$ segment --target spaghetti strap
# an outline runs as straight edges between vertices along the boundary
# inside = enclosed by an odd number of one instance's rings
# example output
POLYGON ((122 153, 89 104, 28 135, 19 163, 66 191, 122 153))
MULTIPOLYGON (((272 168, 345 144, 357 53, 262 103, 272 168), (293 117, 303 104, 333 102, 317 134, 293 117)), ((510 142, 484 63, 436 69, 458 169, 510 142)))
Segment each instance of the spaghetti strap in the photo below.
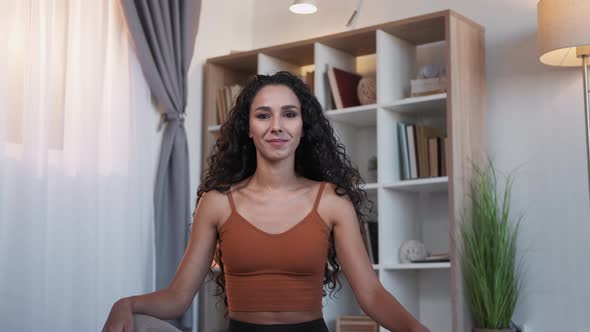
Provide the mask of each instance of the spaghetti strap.
POLYGON ((227 195, 232 212, 236 211, 235 210, 235 206, 233 198, 231 191, 232 190, 228 190, 227 193, 227 195))
POLYGON ((316 209, 318 208, 322 193, 325 186, 326 182, 321 182, 320 187, 318 191, 318 192, 314 205, 314 210, 318 210, 316 209))

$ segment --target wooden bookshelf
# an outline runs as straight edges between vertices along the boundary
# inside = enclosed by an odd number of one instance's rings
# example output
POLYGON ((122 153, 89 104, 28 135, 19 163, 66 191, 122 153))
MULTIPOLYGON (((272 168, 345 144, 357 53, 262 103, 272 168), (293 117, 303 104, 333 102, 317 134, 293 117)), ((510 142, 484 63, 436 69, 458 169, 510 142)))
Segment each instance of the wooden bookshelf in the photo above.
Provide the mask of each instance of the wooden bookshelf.
MULTIPOLYGON (((353 162, 357 165, 362 176, 367 176, 368 159, 372 156, 378 156, 377 182, 367 184, 365 188, 375 204, 378 225, 379 261, 373 267, 383 285, 414 315, 435 332, 466 331, 472 329, 463 294, 461 273, 457 260, 456 245, 451 235, 457 231, 460 215, 469 202, 465 198, 472 161, 482 162, 486 150, 484 28, 452 10, 438 12, 301 41, 211 58, 205 64, 204 77, 202 170, 206 168, 206 162, 220 125, 216 121, 217 90, 225 85, 242 84, 253 74, 270 74, 279 70, 288 70, 298 75, 314 70, 314 92, 353 162), (405 180, 401 178, 397 125, 399 121, 417 122, 441 128, 448 138, 446 162, 447 176, 405 180), (336 110, 329 108, 329 88, 323 76, 328 65, 364 75, 375 75, 377 84, 377 100, 375 104, 336 110), (426 55, 437 59, 446 65, 448 84, 447 93, 410 98, 409 87, 426 55), (408 239, 421 240, 431 252, 449 252, 451 262, 400 264, 398 252, 401 243, 408 239)), ((199 331, 213 331, 223 329, 222 307, 210 294, 215 285, 211 282, 204 285, 200 297, 199 331)), ((324 298, 324 317, 334 332, 336 316, 363 314, 342 274, 344 283, 337 300, 324 298)))

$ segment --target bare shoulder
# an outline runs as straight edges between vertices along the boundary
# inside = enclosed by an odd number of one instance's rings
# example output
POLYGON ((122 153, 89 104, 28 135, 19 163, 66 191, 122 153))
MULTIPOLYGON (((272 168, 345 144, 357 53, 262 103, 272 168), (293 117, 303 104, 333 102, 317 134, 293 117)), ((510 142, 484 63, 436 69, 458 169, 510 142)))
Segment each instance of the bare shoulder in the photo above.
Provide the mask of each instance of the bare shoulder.
POLYGON ((336 189, 336 185, 328 182, 325 186, 321 201, 318 207, 318 211, 324 220, 331 224, 329 226, 334 226, 342 222, 346 222, 346 220, 356 220, 356 212, 353 204, 348 195, 344 194, 339 194, 336 189))
POLYGON ((231 209, 226 193, 215 190, 210 190, 202 195, 196 209, 196 217, 209 223, 217 227, 222 222, 230 216, 231 209))

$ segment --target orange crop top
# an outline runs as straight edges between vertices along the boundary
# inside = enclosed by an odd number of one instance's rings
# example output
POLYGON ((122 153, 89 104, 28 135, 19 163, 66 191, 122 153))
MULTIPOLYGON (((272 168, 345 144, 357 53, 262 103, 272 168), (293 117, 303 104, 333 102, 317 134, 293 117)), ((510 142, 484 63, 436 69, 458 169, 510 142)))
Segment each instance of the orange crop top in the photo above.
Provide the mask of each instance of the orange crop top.
POLYGON ((273 234, 261 230, 241 216, 236 210, 231 192, 228 192, 228 198, 232 211, 230 216, 220 229, 220 245, 225 274, 225 284, 229 311, 310 311, 322 309, 322 296, 324 271, 328 253, 330 230, 318 214, 317 209, 325 183, 322 181, 312 210, 304 218, 285 232, 273 234))

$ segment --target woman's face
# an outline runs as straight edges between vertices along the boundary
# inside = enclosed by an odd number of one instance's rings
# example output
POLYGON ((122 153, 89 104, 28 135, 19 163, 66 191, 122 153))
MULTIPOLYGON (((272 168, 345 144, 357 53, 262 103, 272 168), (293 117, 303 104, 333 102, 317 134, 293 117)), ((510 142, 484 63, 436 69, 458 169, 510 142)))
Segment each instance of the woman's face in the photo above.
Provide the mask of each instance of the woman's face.
POLYGON ((299 144, 302 133, 303 121, 300 103, 297 97, 291 89, 283 85, 268 85, 259 90, 251 103, 249 121, 249 132, 259 154, 266 159, 272 161, 277 161, 291 157, 294 158, 295 152, 299 144))

